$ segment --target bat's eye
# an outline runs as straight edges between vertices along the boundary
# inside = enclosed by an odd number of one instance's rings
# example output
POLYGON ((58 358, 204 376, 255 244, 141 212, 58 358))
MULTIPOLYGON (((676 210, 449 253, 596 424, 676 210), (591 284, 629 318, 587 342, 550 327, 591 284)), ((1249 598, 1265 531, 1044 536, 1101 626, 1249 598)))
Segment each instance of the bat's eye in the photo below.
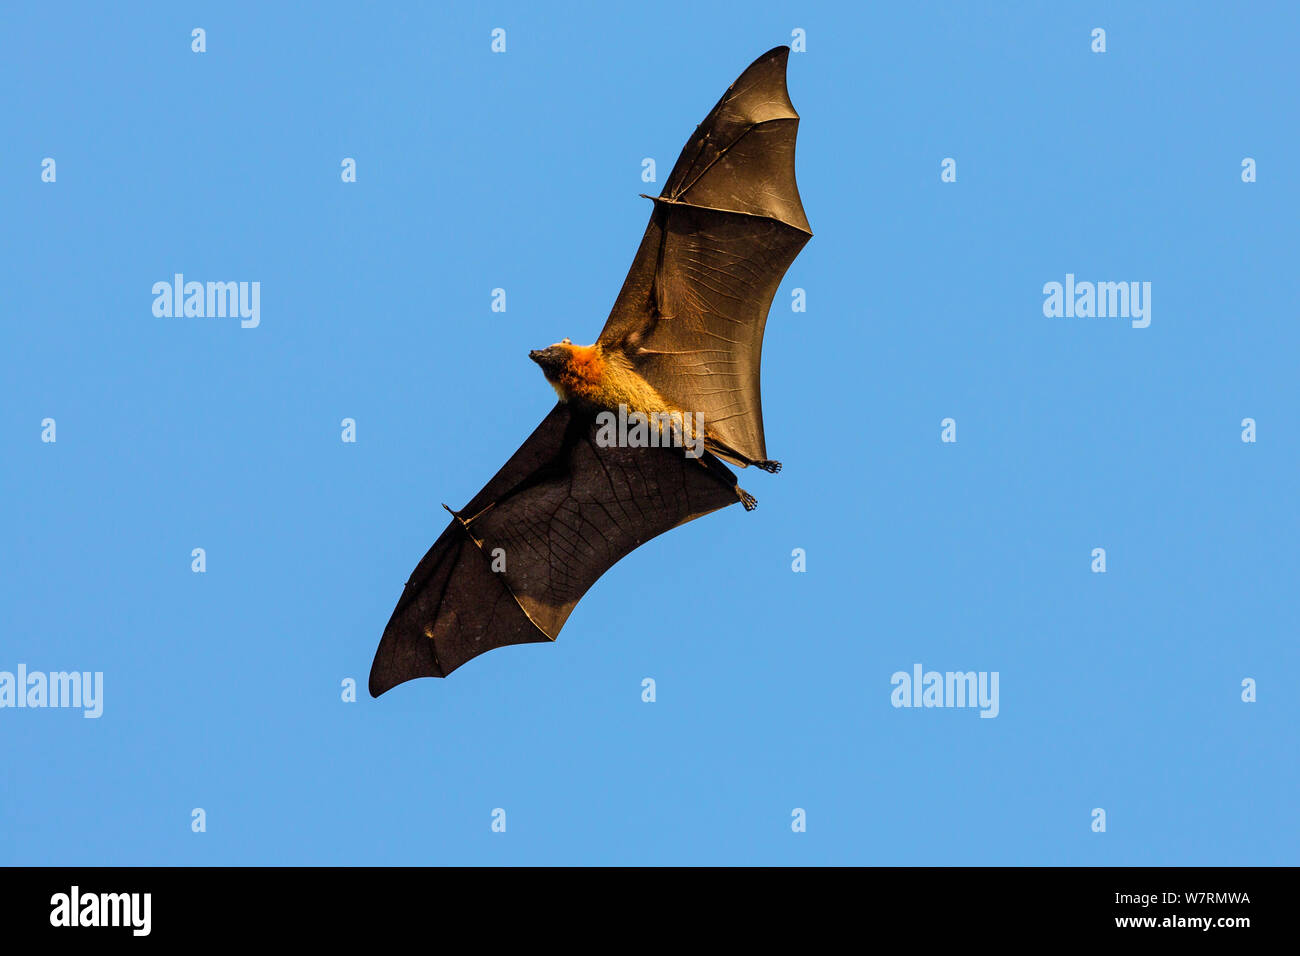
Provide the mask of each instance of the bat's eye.
POLYGON ((560 344, 565 345, 572 345, 571 340, 567 337, 562 339, 560 344))

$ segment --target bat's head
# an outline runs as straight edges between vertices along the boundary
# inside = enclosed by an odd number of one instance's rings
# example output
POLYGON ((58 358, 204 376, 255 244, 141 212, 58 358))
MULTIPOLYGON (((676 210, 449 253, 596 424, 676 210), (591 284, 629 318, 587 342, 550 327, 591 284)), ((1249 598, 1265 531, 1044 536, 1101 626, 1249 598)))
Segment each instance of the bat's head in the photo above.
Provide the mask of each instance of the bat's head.
POLYGON ((560 342, 543 349, 530 351, 529 357, 541 367, 548 380, 554 380, 569 366, 573 358, 574 348, 569 338, 565 338, 560 342))
POLYGON ((567 338, 544 349, 530 352, 530 358, 541 367, 547 379, 561 398, 566 401, 576 398, 595 400, 602 388, 602 381, 606 365, 605 356, 598 345, 576 346, 567 338))

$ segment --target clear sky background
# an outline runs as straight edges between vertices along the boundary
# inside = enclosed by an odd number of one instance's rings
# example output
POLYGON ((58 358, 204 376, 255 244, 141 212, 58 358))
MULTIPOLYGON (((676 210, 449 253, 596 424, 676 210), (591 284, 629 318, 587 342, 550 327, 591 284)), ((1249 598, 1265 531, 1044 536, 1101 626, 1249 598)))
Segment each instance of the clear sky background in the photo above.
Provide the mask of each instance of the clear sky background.
POLYGON ((105 713, 0 709, 0 862, 38 864, 822 864, 1297 864, 1298 470, 1297 10, 1290 4, 967 4, 689 4, 627 6, 385 4, 8 4, 0 45, 3 322, 0 326, 0 669, 103 671, 105 713), (742 476, 760 509, 731 508, 652 541, 609 572, 579 605, 557 643, 489 652, 444 680, 411 681, 373 702, 363 688, 377 641, 410 571, 441 529, 530 432, 554 401, 527 350, 598 335, 650 215, 640 161, 655 157, 662 181, 690 133, 745 65, 799 28, 808 35, 788 74, 801 125, 797 176, 814 237, 787 275, 769 320, 763 374, 767 447, 785 471, 742 476), (153 316, 151 285, 173 276, 261 282, 261 323, 153 316), (1001 713, 891 707, 892 673, 924 669, 998 671, 1001 713), (1042 287, 1065 278, 1152 282, 1152 321, 1044 318, 1042 287), (507 53, 489 52, 492 28, 507 29, 507 53), (207 53, 191 53, 191 28, 207 30, 207 53), (340 182, 342 158, 356 158, 358 182, 340 182), (957 183, 939 181, 943 158, 957 160, 957 183), (1107 30, 1107 53, 1090 51, 1093 27, 1107 30), (1242 158, 1257 160, 1258 182, 1241 182, 1242 158), (507 313, 490 311, 494 287, 507 289, 507 313), (339 440, 344 417, 357 420, 357 443, 339 440), (207 573, 191 573, 193 548, 206 548, 207 573), (957 443, 939 441, 945 417, 957 420, 957 443), (57 182, 41 182, 42 158, 56 159, 57 182), (57 420, 57 443, 40 441, 45 417, 57 420), (657 702, 641 701, 642 678, 656 679, 657 702))

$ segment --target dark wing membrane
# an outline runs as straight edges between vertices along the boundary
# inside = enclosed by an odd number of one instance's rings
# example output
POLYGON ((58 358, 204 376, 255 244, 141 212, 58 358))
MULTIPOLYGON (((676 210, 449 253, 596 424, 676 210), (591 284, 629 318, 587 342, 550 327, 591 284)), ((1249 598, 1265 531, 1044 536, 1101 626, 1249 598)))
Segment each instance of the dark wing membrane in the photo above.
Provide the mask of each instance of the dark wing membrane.
POLYGON ((706 430, 749 460, 766 459, 759 386, 762 339, 768 311, 784 274, 811 235, 795 181, 795 151, 798 117, 789 99, 785 78, 789 48, 779 47, 758 58, 729 89, 688 141, 657 199, 638 253, 600 337, 601 345, 623 349, 639 372, 676 407, 703 414, 706 430))
POLYGON ((382 636, 370 676, 370 693, 376 697, 400 682, 422 676, 444 676, 478 654, 506 645, 554 640, 580 598, 608 568, 646 541, 667 530, 737 501, 736 490, 676 449, 599 447, 591 417, 559 403, 499 472, 452 521, 414 571, 382 636))

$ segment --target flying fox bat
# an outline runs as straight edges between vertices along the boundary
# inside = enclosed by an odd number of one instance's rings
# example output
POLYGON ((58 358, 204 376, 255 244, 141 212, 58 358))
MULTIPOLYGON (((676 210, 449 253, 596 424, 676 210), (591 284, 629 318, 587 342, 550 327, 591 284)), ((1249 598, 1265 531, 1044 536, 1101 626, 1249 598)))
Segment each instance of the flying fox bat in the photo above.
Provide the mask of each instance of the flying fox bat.
POLYGON ((560 398, 553 410, 480 492, 453 519, 414 570, 382 635, 368 683, 374 697, 413 677, 444 677, 470 659, 498 646, 555 640, 576 603, 604 572, 642 543, 676 526, 739 501, 750 511, 756 503, 724 462, 776 472, 781 464, 767 458, 759 394, 761 345, 768 312, 783 275, 811 235, 798 193, 794 162, 798 118, 786 89, 787 46, 763 54, 741 74, 691 136, 654 203, 650 221, 625 281, 597 342, 586 347, 563 341, 530 354, 560 398), (635 423, 624 441, 611 440, 615 410, 635 423), (631 441, 638 425, 647 441, 631 441))

